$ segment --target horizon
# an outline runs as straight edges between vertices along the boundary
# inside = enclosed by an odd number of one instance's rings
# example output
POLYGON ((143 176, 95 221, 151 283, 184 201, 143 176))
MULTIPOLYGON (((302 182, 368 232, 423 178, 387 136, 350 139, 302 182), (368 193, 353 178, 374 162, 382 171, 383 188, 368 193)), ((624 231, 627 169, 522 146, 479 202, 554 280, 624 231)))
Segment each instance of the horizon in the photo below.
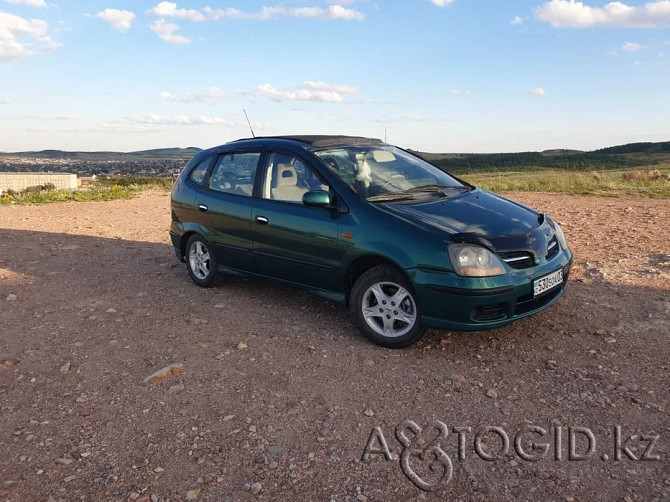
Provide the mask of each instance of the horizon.
POLYGON ((483 7, 464 0, 411 0, 395 3, 374 3, 367 0, 288 0, 280 3, 254 0, 212 8, 207 1, 91 1, 0 0, 0 151, 7 153, 49 150, 128 153, 163 148, 207 148, 249 135, 249 123, 259 137, 300 133, 342 134, 381 138, 411 150, 439 153, 512 153, 563 149, 589 151, 630 143, 667 141, 670 73, 670 9, 664 0, 614 2, 559 0, 522 0, 514 3, 492 2, 483 7))
MULTIPOLYGON (((583 153, 588 153, 610 148, 625 146, 631 144, 660 143, 670 142, 670 139, 656 142, 644 141, 638 141, 598 147, 592 150, 581 150, 573 148, 550 148, 543 150, 524 150, 505 152, 474 152, 476 151, 446 152, 416 150, 409 148, 404 148, 420 153, 438 155, 478 155, 501 154, 534 153, 557 152, 563 151, 583 153)), ((125 154, 144 153, 159 150, 187 150, 191 149, 204 150, 210 147, 205 148, 191 145, 186 147, 164 147, 148 148, 136 150, 65 150, 53 148, 48 148, 37 150, 13 151, 12 152, 0 150, 0 155, 37 154, 47 152, 56 152, 82 154, 125 154)), ((240 139, 248 139, 246 138, 237 138, 240 139)), ((393 145, 403 147, 401 145, 393 145)))

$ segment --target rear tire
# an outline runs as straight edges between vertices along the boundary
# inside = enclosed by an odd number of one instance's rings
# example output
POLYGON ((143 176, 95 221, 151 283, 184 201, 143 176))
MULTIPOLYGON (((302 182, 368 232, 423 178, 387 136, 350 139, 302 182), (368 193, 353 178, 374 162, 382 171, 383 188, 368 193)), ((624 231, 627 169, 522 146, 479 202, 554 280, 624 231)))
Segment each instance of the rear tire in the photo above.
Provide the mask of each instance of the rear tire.
POLYGON ((389 348, 403 348, 418 342, 423 336, 425 331, 421 324, 420 312, 416 300, 416 295, 410 282, 398 269, 388 265, 378 265, 367 271, 359 277, 352 289, 350 297, 350 308, 355 324, 367 339, 378 345, 389 348))
POLYGON ((198 234, 193 234, 187 242, 185 255, 187 267, 190 276, 194 283, 202 287, 212 287, 216 282, 218 274, 218 263, 212 246, 208 241, 198 234))

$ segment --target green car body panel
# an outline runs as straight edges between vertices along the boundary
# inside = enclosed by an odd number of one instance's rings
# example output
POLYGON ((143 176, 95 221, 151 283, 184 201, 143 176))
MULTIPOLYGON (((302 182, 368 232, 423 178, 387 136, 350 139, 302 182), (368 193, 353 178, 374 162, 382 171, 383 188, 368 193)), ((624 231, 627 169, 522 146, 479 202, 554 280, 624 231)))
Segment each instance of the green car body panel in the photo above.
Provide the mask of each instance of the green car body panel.
POLYGON ((371 266, 385 262, 402 270, 414 289, 422 323, 426 327, 464 331, 497 328, 545 309, 557 301, 564 292, 573 257, 567 246, 555 246, 556 252, 548 253, 547 249, 559 230, 550 218, 518 203, 474 187, 447 196, 373 202, 364 199, 328 169, 314 152, 313 142, 292 138, 264 138, 235 142, 199 153, 184 170, 173 188, 171 238, 178 259, 184 260, 186 242, 191 234, 199 234, 211 243, 216 252, 220 270, 244 275, 261 277, 292 285, 342 303, 348 303, 353 280, 371 266), (254 191, 248 196, 216 192, 190 182, 188 175, 193 166, 204 159, 241 148, 262 150, 254 191), (262 167, 273 150, 297 155, 315 171, 328 187, 329 191, 312 191, 304 198, 305 204, 269 200, 260 196, 262 167), (447 250, 453 243, 466 243, 482 246, 501 257, 522 251, 534 256, 534 266, 518 269, 504 262, 505 274, 486 277, 467 277, 456 274, 447 250), (563 283, 542 296, 533 296, 533 281, 559 269, 563 271, 563 283))

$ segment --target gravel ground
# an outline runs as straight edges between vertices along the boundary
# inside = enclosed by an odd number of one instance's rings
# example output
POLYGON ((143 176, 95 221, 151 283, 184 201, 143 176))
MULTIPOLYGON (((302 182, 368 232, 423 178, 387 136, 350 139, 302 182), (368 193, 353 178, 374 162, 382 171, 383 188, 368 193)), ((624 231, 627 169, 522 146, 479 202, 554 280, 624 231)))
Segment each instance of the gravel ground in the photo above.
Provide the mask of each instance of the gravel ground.
POLYGON ((670 324, 670 206, 667 200, 605 198, 519 193, 510 196, 547 212, 562 224, 576 257, 566 296, 549 311, 496 331, 469 333, 431 331, 419 345, 395 352, 369 344, 354 328, 344 307, 290 289, 253 280, 229 278, 217 289, 195 287, 169 245, 169 193, 147 192, 134 200, 0 207, 0 501, 334 500, 339 501, 436 500, 668 500, 670 496, 669 342, 670 324), (146 377, 171 364, 181 365, 156 383, 143 383, 146 377))

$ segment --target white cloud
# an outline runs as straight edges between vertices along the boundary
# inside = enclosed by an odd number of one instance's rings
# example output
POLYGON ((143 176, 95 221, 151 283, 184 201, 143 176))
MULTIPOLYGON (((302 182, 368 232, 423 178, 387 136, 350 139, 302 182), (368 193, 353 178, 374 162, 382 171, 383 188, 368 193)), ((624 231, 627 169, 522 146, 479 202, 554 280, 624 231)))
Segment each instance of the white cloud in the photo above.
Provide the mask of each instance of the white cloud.
POLYGON ((45 21, 36 19, 28 20, 18 16, 4 12, 0 12, 0 61, 9 61, 22 59, 38 52, 48 52, 53 51, 61 47, 61 44, 54 42, 47 34, 48 25, 45 21))
POLYGON ((657 0, 649 2, 641 6, 631 6, 617 1, 608 3, 602 8, 587 6, 583 2, 572 0, 552 0, 534 9, 535 16, 540 20, 548 23, 555 27, 585 28, 594 27, 662 27, 670 25, 670 0, 657 0))
POLYGON ((193 117, 189 116, 174 116, 152 115, 144 116, 130 116, 122 119, 105 122, 102 123, 102 128, 110 132, 137 132, 150 130, 158 127, 167 126, 211 125, 232 127, 236 125, 220 117, 206 116, 202 115, 193 117))
POLYGON ((191 9, 179 9, 176 3, 165 1, 161 2, 155 7, 146 11, 147 14, 159 17, 172 17, 185 20, 200 22, 206 20, 205 16, 200 11, 191 9))
POLYGON ((457 96, 469 95, 472 92, 468 89, 459 89, 453 88, 451 92, 452 92, 452 95, 457 96))
POLYGON ((515 16, 513 20, 509 23, 515 25, 520 25, 524 24, 524 23, 523 19, 519 16, 515 16))
POLYGON ((45 0, 6 0, 7 3, 14 4, 18 4, 39 8, 47 8, 47 4, 46 4, 45 0))
POLYGON ((166 91, 160 92, 159 95, 161 98, 171 102, 182 102, 184 103, 201 102, 207 103, 216 100, 224 99, 230 95, 216 86, 210 87, 199 93, 192 93, 180 95, 176 95, 166 91))
POLYGON ((167 22, 163 19, 159 19, 151 25, 151 29, 164 41, 174 44, 190 44, 191 40, 188 38, 180 35, 176 35, 175 32, 181 28, 176 24, 167 22))
POLYGON ((322 81, 315 82, 313 81, 305 81, 301 86, 302 88, 307 89, 330 92, 334 92, 342 94, 353 94, 358 92, 358 88, 346 85, 335 85, 326 83, 322 81))
POLYGON ((642 49, 642 44, 633 42, 626 42, 621 46, 621 50, 628 52, 636 52, 642 49))
POLYGON ((284 90, 278 89, 268 83, 258 86, 255 95, 275 101, 307 101, 320 102, 339 103, 344 102, 344 98, 343 94, 353 94, 358 90, 354 87, 343 85, 334 85, 323 82, 319 82, 305 81, 297 90, 284 90))
POLYGON ((443 7, 453 2, 455 0, 431 0, 432 3, 439 7, 443 7))
POLYGON ((328 20, 336 19, 341 20, 351 20, 362 21, 365 17, 363 13, 353 9, 346 8, 340 5, 331 5, 327 8, 311 7, 291 8, 284 6, 262 7, 260 11, 256 12, 244 12, 234 8, 222 9, 213 9, 209 7, 205 7, 204 12, 207 18, 213 20, 217 20, 222 18, 235 19, 260 20, 267 20, 281 18, 317 19, 328 20))
POLYGON ((536 96, 544 96, 546 93, 545 89, 541 87, 536 87, 532 89, 527 93, 536 96))
POLYGON ((131 26, 136 16, 133 12, 124 10, 110 9, 106 9, 90 17, 98 18, 105 21, 115 30, 121 32, 127 31, 131 26))

